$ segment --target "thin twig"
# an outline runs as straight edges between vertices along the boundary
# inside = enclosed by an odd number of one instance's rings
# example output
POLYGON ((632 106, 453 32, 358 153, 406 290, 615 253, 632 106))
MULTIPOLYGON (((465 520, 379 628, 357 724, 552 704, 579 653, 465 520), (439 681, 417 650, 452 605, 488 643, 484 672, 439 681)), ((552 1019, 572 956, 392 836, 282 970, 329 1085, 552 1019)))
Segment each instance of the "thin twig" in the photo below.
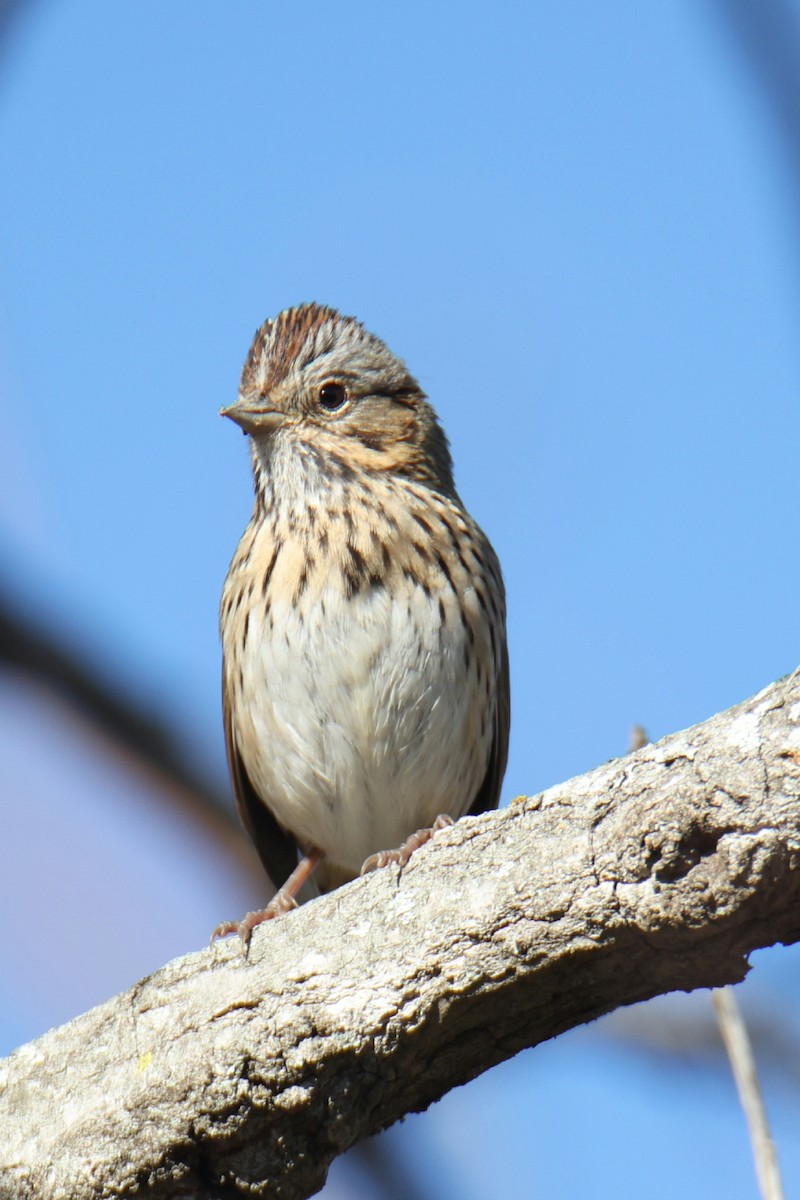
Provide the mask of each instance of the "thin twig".
POLYGON ((732 988, 730 986, 713 990, 711 994, 723 1042, 727 1052, 743 1110, 747 1121, 760 1191, 763 1200, 785 1200, 776 1149, 771 1134, 746 1023, 732 988))

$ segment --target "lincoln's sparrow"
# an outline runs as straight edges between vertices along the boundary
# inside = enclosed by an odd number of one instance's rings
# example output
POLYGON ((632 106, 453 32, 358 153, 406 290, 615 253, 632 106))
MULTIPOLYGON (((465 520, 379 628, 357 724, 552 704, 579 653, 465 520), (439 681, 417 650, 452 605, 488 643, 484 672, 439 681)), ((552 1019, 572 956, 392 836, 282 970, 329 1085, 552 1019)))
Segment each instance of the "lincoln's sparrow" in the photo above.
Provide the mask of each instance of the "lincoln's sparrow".
POLYGON ((246 945, 254 925, 293 906, 295 895, 314 869, 321 890, 330 890, 367 867, 404 860, 437 826, 496 806, 506 762, 510 715, 504 591, 498 559, 484 534, 466 512, 455 489, 447 440, 433 409, 402 361, 354 319, 312 303, 285 311, 259 329, 245 363, 238 401, 222 411, 250 434, 255 483, 255 509, 227 574, 221 605, 224 717, 229 763, 240 814, 279 893, 264 911, 218 928, 217 934, 238 930, 246 945))

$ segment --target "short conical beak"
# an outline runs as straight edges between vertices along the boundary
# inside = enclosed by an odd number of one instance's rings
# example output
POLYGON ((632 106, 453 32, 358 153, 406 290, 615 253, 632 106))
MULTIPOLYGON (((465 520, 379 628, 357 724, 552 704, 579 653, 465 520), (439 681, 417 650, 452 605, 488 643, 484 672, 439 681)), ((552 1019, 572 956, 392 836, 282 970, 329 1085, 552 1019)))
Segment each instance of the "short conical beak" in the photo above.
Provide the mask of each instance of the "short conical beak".
POLYGON ((239 425, 246 433, 252 434, 261 433, 268 434, 273 432, 282 424, 285 415, 277 410, 258 406, 250 401, 239 399, 234 404, 220 409, 220 415, 229 418, 239 425))

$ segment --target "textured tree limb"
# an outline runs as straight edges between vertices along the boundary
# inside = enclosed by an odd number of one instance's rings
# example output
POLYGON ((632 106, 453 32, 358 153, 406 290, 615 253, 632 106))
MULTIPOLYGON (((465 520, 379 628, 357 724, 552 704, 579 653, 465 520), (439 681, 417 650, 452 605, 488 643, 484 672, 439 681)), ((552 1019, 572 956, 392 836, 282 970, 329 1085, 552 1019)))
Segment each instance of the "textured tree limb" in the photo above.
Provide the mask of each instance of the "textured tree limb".
POLYGON ((83 1200, 131 1195, 222 1200, 237 1196, 304 1197, 322 1185, 330 1160, 352 1144, 518 1051, 618 1007, 670 990, 722 985, 744 977, 749 953, 759 947, 800 939, 800 671, 729 712, 530 799, 443 831, 401 872, 388 867, 255 932, 247 961, 234 939, 171 963, 133 989, 15 1052, 0 1067, 0 1193, 5 1200, 83 1200))

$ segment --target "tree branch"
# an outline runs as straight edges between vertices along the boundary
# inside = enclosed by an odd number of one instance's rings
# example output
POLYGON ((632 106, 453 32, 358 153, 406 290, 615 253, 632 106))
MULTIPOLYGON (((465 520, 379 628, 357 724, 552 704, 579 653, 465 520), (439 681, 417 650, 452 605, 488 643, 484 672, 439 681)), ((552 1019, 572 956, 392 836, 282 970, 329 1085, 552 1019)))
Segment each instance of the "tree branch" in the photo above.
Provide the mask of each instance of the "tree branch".
POLYGON ((235 939, 172 962, 133 989, 15 1052, 0 1067, 0 1193, 9 1200, 84 1200, 131 1194, 209 1200, 236 1196, 305 1197, 322 1185, 330 1161, 347 1147, 519 1051, 617 1007, 672 990, 721 985, 743 978, 751 950, 800 936, 800 670, 735 709, 533 798, 517 800, 502 812, 460 822, 418 853, 402 873, 387 867, 256 931, 247 961, 235 939))

